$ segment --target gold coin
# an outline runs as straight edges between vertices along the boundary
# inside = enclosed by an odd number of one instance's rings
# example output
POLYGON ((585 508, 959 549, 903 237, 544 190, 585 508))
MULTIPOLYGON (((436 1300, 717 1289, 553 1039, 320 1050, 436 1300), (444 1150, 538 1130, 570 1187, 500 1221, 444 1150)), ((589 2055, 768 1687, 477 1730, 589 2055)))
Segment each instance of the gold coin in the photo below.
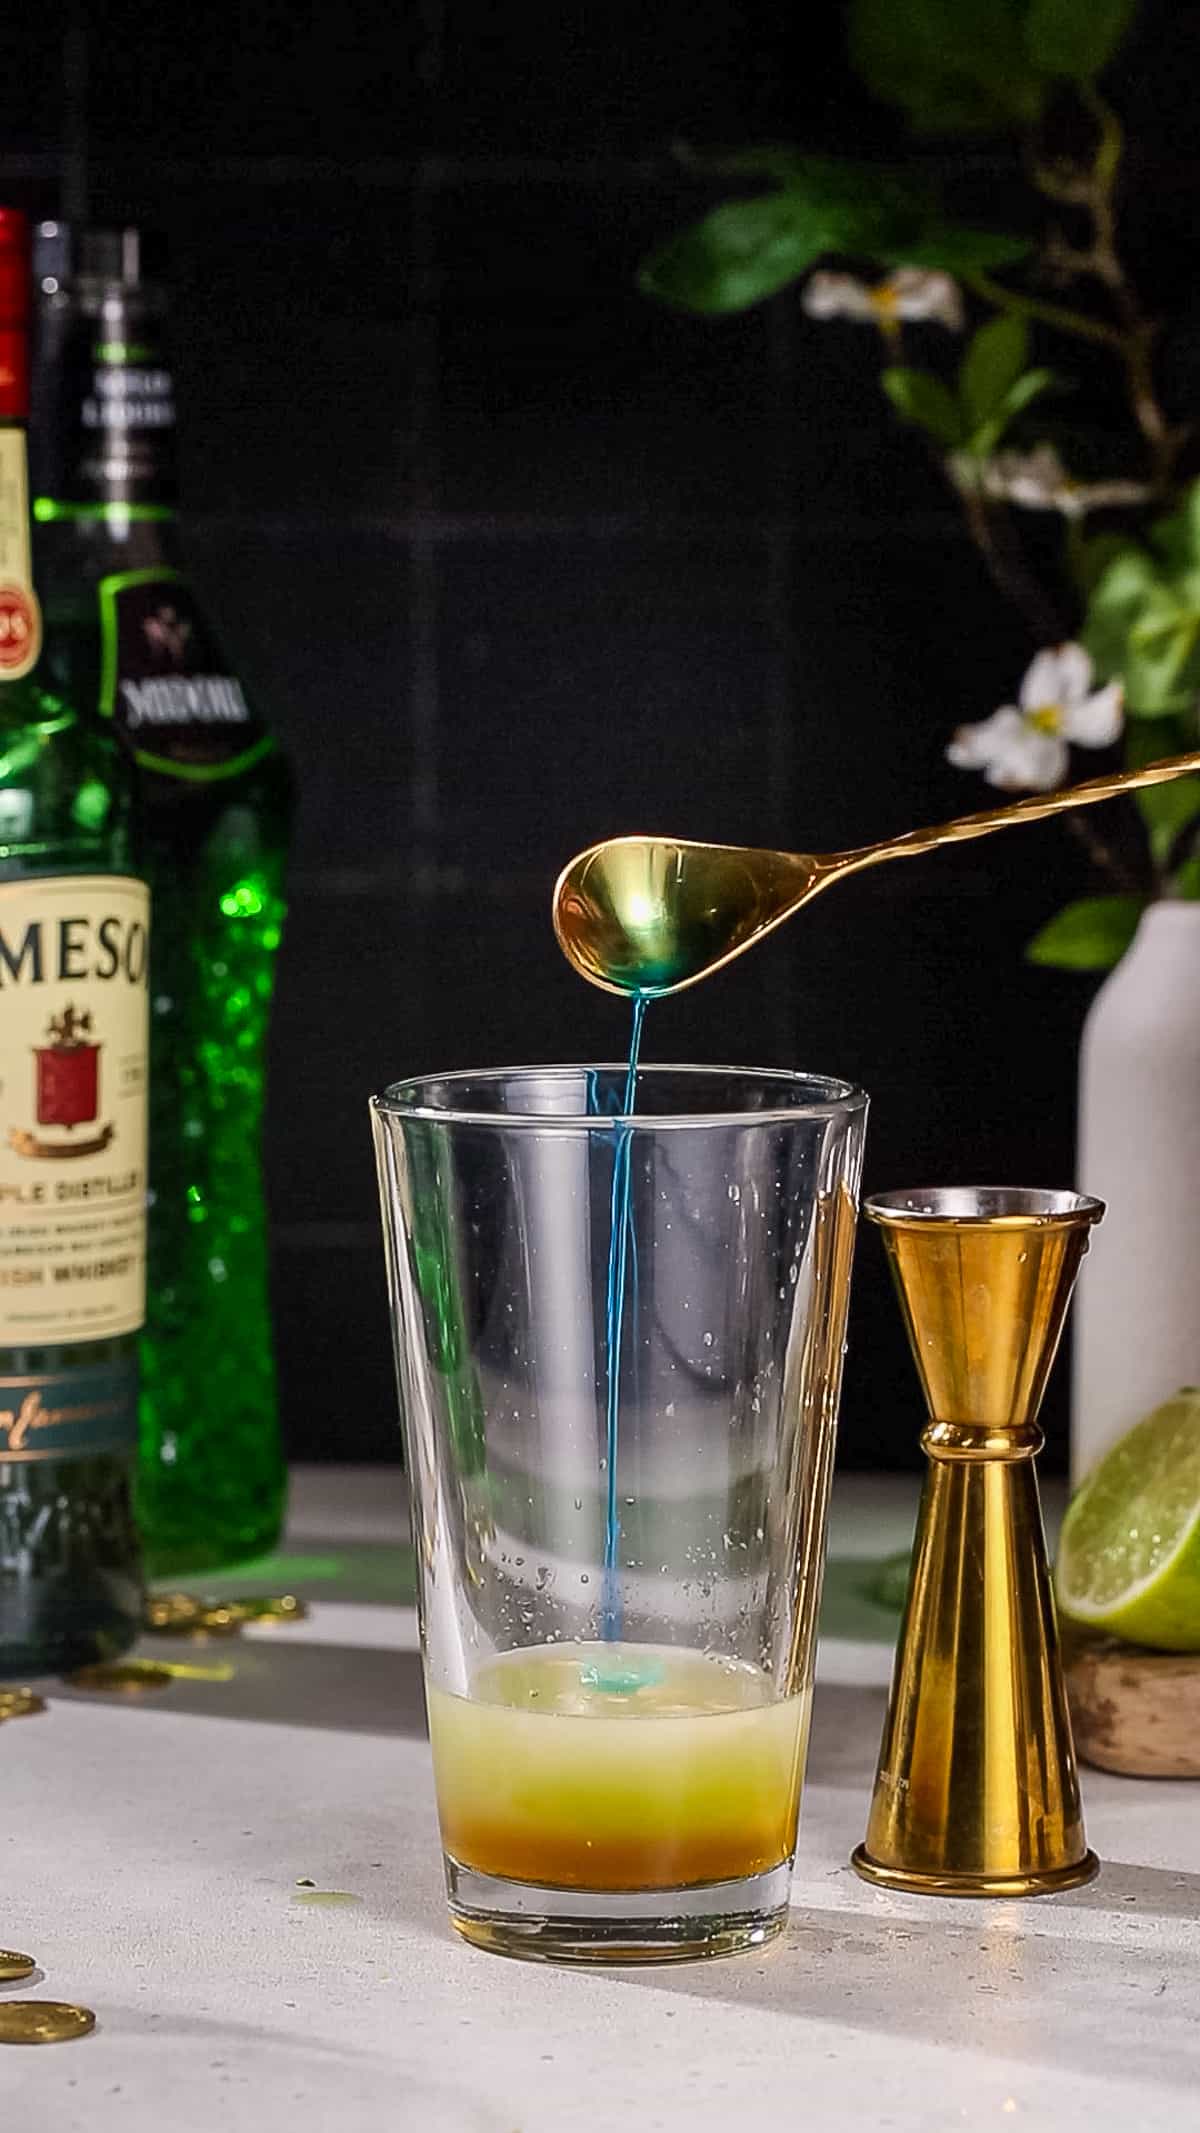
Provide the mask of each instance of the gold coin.
POLYGON ((4 1686, 0 1688, 0 1721, 32 1715, 42 1712, 47 1708, 44 1698, 28 1688, 4 1686))
POLYGON ((65 1678, 71 1686, 91 1690, 122 1694, 138 1694, 168 1686, 172 1678, 170 1669, 154 1662, 137 1659, 90 1665, 76 1670, 65 1678))
POLYGON ((85 2007, 52 2001, 0 2001, 0 2044, 47 2044, 82 2037, 95 2028, 95 2013, 85 2007))
POLYGON ((235 1603, 181 1593, 151 1594, 146 1603, 144 1618, 147 1628, 157 1634, 203 1639, 209 1636, 237 1634, 245 1618, 235 1603))
POLYGON ((25 1954, 13 1951, 0 1950, 0 1982, 8 1983, 21 1980, 29 1976, 36 1967, 34 1959, 25 1954))
POLYGON ((284 1623, 306 1619, 308 1612, 307 1604, 295 1594, 286 1593, 277 1595, 249 1595, 229 1600, 223 1603, 243 1620, 261 1623, 284 1623))
POLYGON ((190 1620, 173 1622, 159 1632, 173 1635, 186 1640, 203 1642, 212 1637, 234 1636, 240 1633, 243 1618, 225 1602, 201 1602, 195 1615, 190 1620))
POLYGON ((218 1602, 207 1607, 199 1618, 193 1633, 199 1635, 234 1635, 240 1632, 245 1617, 232 1603, 218 1602))
POLYGON ((183 1592, 153 1592, 146 1595, 143 1620, 147 1630, 158 1632, 177 1632, 191 1629, 209 1603, 194 1595, 183 1592))

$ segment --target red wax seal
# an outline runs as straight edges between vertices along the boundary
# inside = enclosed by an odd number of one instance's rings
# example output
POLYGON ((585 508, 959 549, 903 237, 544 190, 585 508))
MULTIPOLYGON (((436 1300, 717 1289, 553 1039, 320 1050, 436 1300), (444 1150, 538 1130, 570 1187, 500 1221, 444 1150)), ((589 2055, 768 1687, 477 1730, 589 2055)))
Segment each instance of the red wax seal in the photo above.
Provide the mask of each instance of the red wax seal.
POLYGON ((28 227, 25 216, 14 210, 0 206, 0 418, 23 421, 28 415, 29 398, 28 323, 31 299, 28 227))
POLYGON ((37 1120, 40 1125, 58 1125, 68 1127, 93 1121, 98 1113, 98 1066, 100 1045, 88 1044, 68 1051, 54 1046, 35 1049, 37 1077, 37 1120))
POLYGON ((98 1065, 101 1046, 94 1038, 91 1010, 80 1012, 69 1003, 59 1015, 51 1017, 47 1033, 50 1042, 35 1048, 38 1123, 70 1127, 96 1119, 98 1108, 98 1065))
POLYGON ((28 589, 12 582, 0 583, 0 674, 24 671, 34 663, 40 643, 41 625, 36 601, 28 589))

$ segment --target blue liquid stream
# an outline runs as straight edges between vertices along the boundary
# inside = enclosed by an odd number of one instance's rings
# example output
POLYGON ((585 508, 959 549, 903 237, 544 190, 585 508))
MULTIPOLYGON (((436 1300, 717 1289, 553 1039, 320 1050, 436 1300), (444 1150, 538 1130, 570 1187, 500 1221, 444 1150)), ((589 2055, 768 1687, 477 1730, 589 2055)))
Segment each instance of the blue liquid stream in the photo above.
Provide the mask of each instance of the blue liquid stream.
MULTIPOLYGON (((615 1130, 610 1220, 610 1239, 606 1302, 606 1493, 602 1633, 607 1640, 621 1636, 622 1612, 618 1567, 621 1530, 618 1503, 618 1463, 621 1362, 625 1300, 632 1234, 631 1128, 619 1125, 615 1130)), ((622 1116, 628 1118, 635 1109, 638 1063, 646 1005, 645 996, 635 993, 627 1069, 621 1106, 622 1116)))

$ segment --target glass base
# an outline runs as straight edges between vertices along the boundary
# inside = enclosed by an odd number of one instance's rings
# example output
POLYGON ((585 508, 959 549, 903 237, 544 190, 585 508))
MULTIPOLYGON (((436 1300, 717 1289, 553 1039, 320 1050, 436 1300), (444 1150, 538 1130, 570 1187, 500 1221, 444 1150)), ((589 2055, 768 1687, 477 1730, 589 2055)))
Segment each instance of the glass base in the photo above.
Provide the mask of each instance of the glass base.
POLYGON ((626 1965, 699 1960, 761 1948, 778 1936, 786 1923, 791 1877, 791 1861, 749 1878, 680 1888, 639 1892, 595 1892, 547 1887, 486 1876, 444 1854, 450 1919, 456 1931, 474 1946, 519 1959, 585 1965, 626 1965))

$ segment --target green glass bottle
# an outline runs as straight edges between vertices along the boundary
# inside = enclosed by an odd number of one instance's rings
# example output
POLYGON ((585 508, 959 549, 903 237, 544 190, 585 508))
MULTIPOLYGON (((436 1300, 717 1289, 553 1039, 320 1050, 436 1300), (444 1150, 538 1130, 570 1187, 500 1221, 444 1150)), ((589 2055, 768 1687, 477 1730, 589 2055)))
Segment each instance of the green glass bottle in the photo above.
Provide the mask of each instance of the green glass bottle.
POLYGON ((128 1649, 141 1624, 142 1588, 132 1495, 137 1436, 137 1335, 145 1303, 148 897, 131 861, 132 777, 113 741, 55 678, 54 626, 43 624, 33 566, 27 475, 29 244, 24 217, 0 208, 0 1675, 67 1671, 128 1649))
POLYGON ((284 870, 291 806, 291 775, 202 612, 177 550, 173 388, 163 343, 162 283, 148 276, 137 231, 71 233, 49 223, 35 243, 35 279, 41 291, 35 402, 35 515, 50 556, 44 596, 66 659, 61 684, 87 694, 135 767, 137 845, 157 910, 151 972, 149 1286, 141 1360, 141 1438, 137 1506, 148 1563, 154 1573, 190 1571, 244 1559, 274 1544, 281 1526, 286 1483, 277 1414, 260 1146, 268 1021, 284 911, 284 870))

